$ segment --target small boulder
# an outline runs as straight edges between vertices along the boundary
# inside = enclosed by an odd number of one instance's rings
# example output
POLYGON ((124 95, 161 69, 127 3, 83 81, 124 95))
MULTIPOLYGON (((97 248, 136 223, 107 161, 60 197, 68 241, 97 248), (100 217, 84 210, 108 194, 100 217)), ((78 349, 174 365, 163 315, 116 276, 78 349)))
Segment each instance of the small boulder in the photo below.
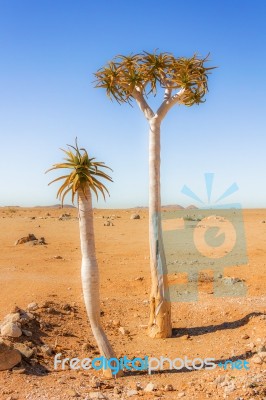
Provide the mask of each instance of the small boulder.
POLYGON ((140 215, 138 214, 132 214, 130 218, 131 219, 140 219, 140 215))
POLYGON ((11 322, 8 322, 1 326, 1 334, 2 336, 6 336, 16 338, 21 336, 22 334, 22 332, 19 326, 15 323, 11 322))
POLYGON ((19 351, 24 358, 28 359, 33 356, 34 350, 22 343, 16 343, 14 346, 15 349, 19 351))
POLYGON ((127 393, 127 397, 129 397, 133 396, 138 395, 138 391, 133 389, 131 391, 130 389, 127 393))
POLYGON ((29 304, 28 303, 27 310, 31 312, 32 311, 36 311, 39 307, 37 303, 35 302, 33 302, 29 304))
POLYGON ((155 390, 156 389, 155 385, 151 382, 149 383, 148 383, 144 389, 145 392, 151 392, 155 390))
POLYGON ((23 237, 19 239, 15 242, 15 245, 23 244, 28 242, 37 240, 37 239, 34 234, 30 234, 32 233, 28 234, 28 235, 29 236, 23 237))
POLYGON ((21 355, 19 351, 17 350, 3 350, 5 351, 0 351, 0 371, 7 370, 11 369, 12 368, 21 362, 21 355))
POLYGON ((42 345, 44 346, 41 346, 41 349, 42 353, 47 354, 45 355, 51 356, 53 354, 53 350, 50 346, 46 345, 42 345))

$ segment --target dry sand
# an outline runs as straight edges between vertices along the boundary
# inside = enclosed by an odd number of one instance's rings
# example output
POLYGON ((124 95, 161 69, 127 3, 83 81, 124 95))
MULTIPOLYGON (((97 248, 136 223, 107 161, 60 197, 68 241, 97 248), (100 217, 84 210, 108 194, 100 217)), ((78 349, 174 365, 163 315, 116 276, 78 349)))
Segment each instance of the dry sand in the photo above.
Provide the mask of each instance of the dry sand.
MULTIPOLYGON (((265 317, 266 307, 265 296, 266 280, 265 276, 266 222, 266 210, 244 210, 249 265, 225 268, 225 275, 243 279, 248 288, 248 296, 241 298, 214 298, 211 275, 207 271, 199 283, 199 301, 195 303, 172 303, 173 338, 156 340, 147 337, 145 328, 149 314, 148 298, 150 285, 148 231, 148 215, 146 209, 135 210, 95 210, 95 234, 101 281, 102 322, 118 357, 126 355, 130 358, 149 356, 155 357, 166 356, 173 359, 177 357, 202 358, 213 357, 217 360, 225 360, 229 358, 248 360, 250 364, 250 371, 217 368, 211 371, 162 371, 150 376, 146 373, 128 373, 121 379, 106 381, 98 371, 53 371, 53 355, 40 358, 35 366, 28 361, 23 361, 24 373, 5 371, 0 372, 0 400, 91 398, 89 392, 99 392, 95 398, 127 398, 131 390, 135 390, 137 381, 143 388, 151 381, 157 388, 150 393, 140 390, 129 398, 198 399, 266 399, 265 376, 265 365, 253 362, 259 347, 266 340, 265 317), (115 325, 118 321, 130 334, 123 335, 115 325), (104 226, 107 216, 113 216, 113 226, 104 226), (140 220, 131 220, 130 215, 135 212, 140 214, 140 220), (174 391, 165 391, 166 384, 172 384, 174 391), (46 373, 39 366, 47 368, 50 372, 46 373)), ((35 312, 41 323, 33 338, 52 347, 55 353, 62 352, 69 357, 95 357, 97 352, 83 306, 80 276, 80 262, 79 233, 76 209, 34 208, 5 208, 0 208, 0 320, 16 306, 24 308, 33 301, 41 305, 49 300, 51 309, 41 308, 35 312), (33 233, 37 238, 44 237, 48 245, 13 244, 21 237, 33 233), (71 218, 59 220, 61 213, 71 213, 71 218)))

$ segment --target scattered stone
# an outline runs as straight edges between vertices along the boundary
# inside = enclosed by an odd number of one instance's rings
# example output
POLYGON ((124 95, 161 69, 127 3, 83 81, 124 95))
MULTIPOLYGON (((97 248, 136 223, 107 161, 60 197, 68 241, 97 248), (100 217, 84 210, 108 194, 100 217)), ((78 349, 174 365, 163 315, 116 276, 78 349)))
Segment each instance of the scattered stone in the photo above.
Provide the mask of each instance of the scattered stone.
POLYGON ((121 334, 124 335, 128 335, 130 332, 126 329, 123 327, 119 327, 119 329, 118 329, 121 334))
POLYGON ((108 398, 101 392, 90 392, 89 395, 90 396, 89 399, 100 399, 98 400, 102 399, 103 400, 108 398))
POLYGON ((116 327, 120 327, 120 321, 116 319, 115 318, 112 322, 112 325, 116 327))
POLYGON ((251 338, 250 337, 248 334, 244 334, 241 338, 246 340, 247 339, 251 338))
POLYGON ((33 320, 35 318, 34 314, 33 314, 29 312, 28 312, 24 314, 26 315, 26 316, 29 320, 33 320))
POLYGON ((127 396, 129 397, 133 396, 138 395, 138 391, 136 390, 132 390, 134 389, 130 390, 127 392, 127 396))
POLYGON ((34 234, 28 234, 28 236, 24 237, 23 237, 19 239, 15 242, 15 245, 23 244, 28 242, 37 240, 37 239, 34 234))
POLYGON ((107 220, 104 224, 104 226, 114 226, 113 222, 111 220, 107 220))
POLYGON ((67 311, 71 311, 72 310, 72 306, 69 304, 67 303, 63 305, 62 308, 63 310, 67 311))
POLYGON ((232 393, 235 389, 236 391, 236 388, 234 382, 230 382, 227 386, 225 386, 224 390, 225 394, 227 394, 232 393))
POLYGON ((65 213, 61 215, 60 215, 58 219, 58 220, 62 221, 63 220, 69 220, 71 218, 71 214, 65 213))
POLYGON ((53 354, 53 350, 50 346, 46 345, 42 345, 44 346, 40 346, 42 347, 40 348, 43 353, 49 356, 51 356, 53 354))
POLYGON ((155 390, 156 389, 155 385, 151 382, 149 383, 148 383, 144 389, 145 392, 151 392, 155 390))
POLYGON ((171 384, 168 384, 164 387, 164 391, 173 391, 174 389, 172 385, 171 384))
POLYGON ((17 313, 11 313, 5 316, 3 320, 2 325, 3 325, 8 322, 18 322, 20 319, 20 313, 16 312, 17 313))
POLYGON ((15 323, 11 322, 7 322, 7 323, 1 326, 1 334, 2 336, 6 336, 16 338, 21 336, 22 334, 22 332, 19 326, 15 323))
POLYGON ((32 336, 32 332, 31 331, 22 329, 23 336, 24 335, 28 337, 31 337, 32 336))
POLYGON ((4 370, 8 370, 12 368, 21 362, 21 355, 19 351, 15 350, 3 350, 5 351, 0 351, 0 371, 4 370))
POLYGON ((37 303, 33 302, 29 304, 28 303, 27 310, 30 311, 36 311, 39 307, 37 303))
POLYGON ((70 397, 80 397, 80 396, 76 391, 71 389, 67 389, 66 394, 70 397))
POLYGON ((266 360, 266 351, 262 351, 258 353, 258 355, 264 363, 266 360))
POLYGON ((44 237, 40 237, 40 238, 37 242, 36 244, 44 245, 47 244, 44 237))
POLYGON ((256 355, 252 357, 252 362, 256 364, 262 364, 263 362, 259 355, 256 355))
POLYGON ((14 348, 20 352, 23 357, 27 359, 31 358, 34 352, 34 350, 22 343, 16 343, 14 346, 14 348))
POLYGON ((130 218, 131 219, 140 219, 140 215, 138 214, 132 214, 130 218))
POLYGON ((218 375, 218 376, 214 381, 214 382, 217 386, 224 382, 227 378, 227 376, 225 375, 218 375))
POLYGON ((233 285, 237 283, 243 282, 244 281, 239 278, 231 277, 225 277, 223 278, 222 279, 225 284, 232 285, 233 283, 233 285))
POLYGON ((21 374, 25 373, 26 369, 25 371, 25 368, 21 367, 14 367, 13 369, 12 367, 12 372, 14 373, 21 374))

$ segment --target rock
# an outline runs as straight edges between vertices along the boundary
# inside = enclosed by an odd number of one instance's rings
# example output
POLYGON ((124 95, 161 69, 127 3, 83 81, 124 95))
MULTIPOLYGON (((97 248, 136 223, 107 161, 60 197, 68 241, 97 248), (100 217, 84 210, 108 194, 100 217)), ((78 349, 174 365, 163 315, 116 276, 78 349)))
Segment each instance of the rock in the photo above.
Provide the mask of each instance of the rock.
POLYGON ((263 352, 259 352, 258 355, 264 363, 266 360, 266 351, 261 351, 263 352))
POLYGON ((22 332, 19 326, 15 323, 11 322, 7 322, 7 323, 1 326, 1 334, 2 336, 6 336, 16 338, 21 336, 22 334, 22 332))
POLYGON ((109 220, 107 220, 104 224, 104 226, 114 226, 113 222, 109 220))
POLYGON ((44 346, 41 346, 41 351, 45 354, 49 356, 51 356, 53 354, 53 350, 50 346, 46 345, 42 345, 44 346))
POLYGON ((28 235, 29 236, 23 237, 19 239, 15 242, 15 245, 22 244, 32 241, 37 240, 37 239, 34 234, 28 234, 28 235))
POLYGON ((31 331, 22 329, 23 336, 24 335, 28 337, 31 337, 32 336, 32 332, 31 331))
POLYGON ((34 314, 33 314, 29 312, 28 313, 27 311, 26 316, 29 320, 33 320, 35 318, 34 314))
POLYGON ((226 284, 230 285, 242 282, 244 281, 238 278, 232 277, 225 277, 223 278, 222 279, 225 284, 226 284))
POLYGON ((266 223, 266 221, 264 220, 262 220, 261 223, 266 223))
POLYGON ((252 357, 252 362, 256 364, 262 364, 263 362, 259 355, 256 355, 252 357))
POLYGON ((132 214, 130 218, 131 219, 140 219, 140 215, 138 214, 132 214))
POLYGON ((12 368, 21 362, 21 355, 19 351, 15 350, 3 350, 5 351, 0 351, 0 371, 4 370, 8 370, 12 368))
POLYGON ((47 244, 44 237, 40 237, 40 239, 39 239, 37 244, 43 245, 47 244))
POLYGON ((155 385, 151 382, 149 383, 148 383, 144 389, 145 392, 151 392, 155 390, 156 389, 155 385))
POLYGON ((218 375, 218 376, 214 381, 215 384, 217 385, 221 385, 221 383, 222 383, 227 379, 226 375, 218 375))
POLYGON ((177 396, 180 398, 185 396, 186 395, 185 392, 180 392, 180 394, 179 392, 177 396))
POLYGON ((30 311, 36 311, 39 307, 37 303, 33 302, 29 304, 28 303, 27 310, 30 311))
POLYGON ((251 337, 247 334, 245 334, 240 338, 243 339, 248 339, 251 337))
POLYGON ((20 318, 20 314, 18 312, 16 313, 11 313, 5 316, 1 325, 2 326, 9 322, 19 322, 20 318))
POLYGON ((136 390, 132 390, 134 389, 130 390, 127 392, 127 396, 129 397, 133 396, 138 395, 138 391, 136 390))
POLYGON ((143 281, 144 279, 144 277, 139 277, 135 278, 135 281, 143 281))
POLYGON ((101 392, 90 392, 89 395, 90 396, 89 399, 107 399, 107 397, 101 392))
POLYGON ((26 369, 25 371, 25 368, 21 367, 14 367, 13 369, 12 367, 12 372, 17 374, 21 374, 25 373, 26 369))
POLYGON ((112 325, 116 327, 120 327, 120 321, 116 319, 115 318, 112 322, 112 325))
POLYGON ((80 396, 76 391, 71 389, 67 389, 66 392, 66 394, 70 397, 80 397, 80 396))
POLYGON ((171 384, 168 384, 164 387, 164 391, 173 391, 174 389, 172 385, 171 384))
POLYGON ((52 257, 55 259, 63 259, 63 257, 59 255, 52 257))
POLYGON ((16 343, 14 346, 15 349, 19 351, 24 358, 28 359, 33 356, 34 350, 22 343, 16 343))
POLYGON ((118 329, 121 334, 124 335, 128 335, 129 333, 129 331, 123 327, 119 327, 119 329, 118 329))
POLYGON ((227 394, 231 393, 235 390, 236 390, 235 384, 232 382, 231 382, 224 388, 224 392, 227 394))

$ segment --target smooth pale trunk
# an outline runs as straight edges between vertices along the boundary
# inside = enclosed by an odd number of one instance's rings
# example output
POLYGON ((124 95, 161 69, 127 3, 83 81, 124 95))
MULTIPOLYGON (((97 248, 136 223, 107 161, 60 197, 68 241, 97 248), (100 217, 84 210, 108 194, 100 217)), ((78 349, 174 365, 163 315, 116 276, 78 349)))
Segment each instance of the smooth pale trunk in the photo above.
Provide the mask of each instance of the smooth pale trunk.
MULTIPOLYGON (((93 215, 91 195, 89 186, 86 191, 86 198, 83 192, 79 189, 78 193, 79 211, 79 216, 80 238, 82 258, 81 273, 83 293, 86 308, 92 331, 102 356, 108 359, 116 357, 114 352, 102 328, 100 320, 100 308, 99 285, 99 274, 97 261, 96 257, 93 220, 93 215)), ((106 376, 112 376, 110 369, 104 371, 106 376)))
POLYGON ((172 333, 171 318, 171 304, 165 298, 167 279, 165 272, 165 258, 162 237, 161 214, 160 181, 160 123, 155 118, 150 120, 149 143, 149 231, 150 253, 150 259, 151 277, 152 283, 150 301, 150 318, 148 328, 149 337, 158 338, 164 338, 171 337, 172 333))

